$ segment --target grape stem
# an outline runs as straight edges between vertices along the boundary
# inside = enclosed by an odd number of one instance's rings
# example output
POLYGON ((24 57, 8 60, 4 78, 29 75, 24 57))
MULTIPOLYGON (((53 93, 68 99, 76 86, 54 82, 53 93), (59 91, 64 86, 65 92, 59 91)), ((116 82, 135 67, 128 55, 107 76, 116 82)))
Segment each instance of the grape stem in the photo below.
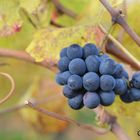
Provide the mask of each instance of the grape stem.
POLYGON ((140 48, 140 38, 135 32, 131 27, 130 29, 130 27, 126 21, 122 13, 123 12, 117 9, 115 9, 109 4, 108 0, 99 0, 107 10, 110 14, 112 18, 112 21, 120 25, 128 34, 136 43, 140 48))
POLYGON ((131 140, 121 127, 118 123, 116 117, 104 110, 102 113, 102 109, 103 110, 102 106, 100 106, 98 107, 92 111, 96 112, 97 115, 101 123, 106 123, 111 126, 111 131, 115 136, 116 134, 116 137, 120 140, 131 140))

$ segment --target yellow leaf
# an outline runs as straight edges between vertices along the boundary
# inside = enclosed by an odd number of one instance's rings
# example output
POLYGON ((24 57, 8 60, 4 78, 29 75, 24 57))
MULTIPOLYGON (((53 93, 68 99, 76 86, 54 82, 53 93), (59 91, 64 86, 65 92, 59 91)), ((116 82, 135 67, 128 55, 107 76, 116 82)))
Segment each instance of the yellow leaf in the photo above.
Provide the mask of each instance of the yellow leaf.
POLYGON ((75 43, 79 43, 77 44, 83 45, 88 42, 96 43, 95 42, 95 34, 94 29, 95 31, 95 26, 94 26, 82 25, 84 26, 80 26, 65 28, 58 28, 60 29, 55 28, 51 28, 39 30, 36 34, 33 41, 30 44, 27 48, 26 51, 38 62, 43 61, 46 57, 49 59, 53 59, 57 60, 59 58, 59 54, 62 48, 67 47, 72 44, 75 43))

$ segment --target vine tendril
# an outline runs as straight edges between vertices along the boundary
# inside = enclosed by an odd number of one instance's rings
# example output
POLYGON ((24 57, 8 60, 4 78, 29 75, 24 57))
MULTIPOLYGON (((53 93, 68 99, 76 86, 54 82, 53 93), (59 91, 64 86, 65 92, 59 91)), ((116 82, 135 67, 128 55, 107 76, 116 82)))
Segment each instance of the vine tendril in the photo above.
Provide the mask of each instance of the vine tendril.
POLYGON ((14 78, 13 80, 12 76, 6 73, 2 72, 0 72, 0 76, 1 75, 8 79, 11 83, 11 88, 7 95, 3 98, 0 100, 0 105, 4 103, 11 97, 12 97, 13 93, 14 93, 15 85, 14 78))

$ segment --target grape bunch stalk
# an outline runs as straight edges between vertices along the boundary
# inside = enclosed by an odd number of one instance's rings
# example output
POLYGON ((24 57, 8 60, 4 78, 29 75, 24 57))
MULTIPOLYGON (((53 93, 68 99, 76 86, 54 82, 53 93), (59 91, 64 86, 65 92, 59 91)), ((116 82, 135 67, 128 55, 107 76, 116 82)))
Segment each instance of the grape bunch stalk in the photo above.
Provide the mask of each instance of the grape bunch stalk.
POLYGON ((130 81, 129 76, 127 72, 123 67, 123 65, 116 62, 112 59, 106 54, 100 52, 96 45, 91 43, 87 43, 83 48, 79 45, 77 44, 73 44, 66 48, 63 48, 60 53, 60 59, 58 63, 58 69, 61 71, 57 74, 56 78, 56 82, 60 85, 64 86, 63 89, 63 94, 67 99, 68 97, 68 103, 71 108, 76 110, 80 109, 85 106, 86 107, 90 109, 93 109, 100 105, 105 106, 110 106, 115 100, 115 96, 119 96, 122 101, 126 103, 130 103, 134 101, 139 101, 140 99, 140 72, 135 72, 130 81))

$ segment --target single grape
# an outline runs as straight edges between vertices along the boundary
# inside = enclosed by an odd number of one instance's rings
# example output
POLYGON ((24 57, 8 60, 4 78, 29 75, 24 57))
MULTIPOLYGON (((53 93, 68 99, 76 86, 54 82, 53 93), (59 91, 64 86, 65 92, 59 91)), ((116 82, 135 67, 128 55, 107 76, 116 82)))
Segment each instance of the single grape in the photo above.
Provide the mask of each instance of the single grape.
POLYGON ((140 72, 136 72, 132 77, 132 83, 135 88, 139 88, 140 90, 140 72))
POLYGON ((87 57, 85 61, 87 68, 88 71, 91 72, 98 72, 99 71, 100 61, 98 56, 96 55, 91 55, 87 57))
POLYGON ((116 83, 115 88, 114 90, 116 94, 121 95, 126 93, 127 91, 127 84, 126 80, 122 79, 116 79, 116 83))
POLYGON ((114 91, 104 92, 105 91, 100 91, 99 93, 101 105, 105 106, 109 106, 109 105, 113 104, 113 103, 115 99, 115 95, 114 91))
POLYGON ((77 44, 72 44, 71 46, 67 48, 67 54, 68 58, 72 60, 72 59, 77 58, 82 58, 83 56, 83 49, 77 44))
POLYGON ((113 76, 116 78, 122 78, 123 68, 124 67, 120 64, 117 64, 115 69, 113 73, 113 76))
POLYGON ((84 58, 86 58, 91 55, 98 55, 99 53, 98 49, 97 49, 96 45, 89 43, 85 45, 83 49, 84 54, 84 58))
POLYGON ((77 90, 73 90, 67 85, 65 85, 63 89, 63 95, 68 98, 72 98, 78 95, 79 94, 85 94, 86 91, 83 89, 77 90))
POLYGON ((79 58, 75 58, 77 59, 73 59, 69 64, 69 69, 72 74, 82 75, 85 74, 86 70, 86 66, 85 62, 81 59, 79 58))
POLYGON ((116 65, 115 61, 111 59, 104 59, 101 63, 99 69, 100 73, 103 74, 108 74, 112 75, 115 69, 116 65))
POLYGON ((128 91, 124 94, 122 95, 120 95, 120 99, 125 103, 130 103, 134 101, 133 97, 131 95, 130 90, 126 90, 128 91))
POLYGON ((63 89, 63 95, 68 98, 72 98, 79 94, 79 93, 73 90, 67 85, 65 85, 63 89))
POLYGON ((102 75, 100 78, 100 88, 104 91, 110 91, 114 89, 116 82, 114 78, 110 75, 102 75))
POLYGON ((64 71, 66 72, 58 73, 56 77, 56 82, 61 85, 63 85, 67 84, 68 79, 71 75, 72 74, 68 71, 64 71))
POLYGON ((99 77, 96 73, 92 72, 90 72, 86 73, 83 77, 83 85, 86 90, 90 91, 94 91, 98 89, 99 88, 99 84, 100 78, 99 77))
POLYGON ((121 74, 121 78, 129 79, 129 75, 128 74, 124 69, 121 74))
POLYGON ((130 94, 134 101, 140 101, 140 89, 135 88, 131 88, 130 90, 130 94))
POLYGON ((99 95, 95 92, 88 92, 84 95, 83 99, 84 105, 88 108, 92 109, 97 107, 100 103, 100 99, 99 95))
POLYGON ((106 60, 104 59, 109 59, 110 57, 106 54, 101 54, 103 55, 99 55, 101 56, 99 57, 101 61, 106 60))
POLYGON ((68 69, 68 68, 70 61, 68 57, 62 57, 58 62, 58 67, 61 72, 69 70, 68 69))
POLYGON ((76 75, 71 75, 68 80, 68 86, 73 90, 77 90, 81 89, 83 84, 82 79, 80 76, 76 75))
POLYGON ((77 110, 82 108, 83 106, 83 95, 81 94, 78 95, 70 99, 68 99, 68 103, 71 108, 77 110))
POLYGON ((62 58, 63 57, 67 57, 67 48, 63 48, 60 53, 60 57, 62 58))

